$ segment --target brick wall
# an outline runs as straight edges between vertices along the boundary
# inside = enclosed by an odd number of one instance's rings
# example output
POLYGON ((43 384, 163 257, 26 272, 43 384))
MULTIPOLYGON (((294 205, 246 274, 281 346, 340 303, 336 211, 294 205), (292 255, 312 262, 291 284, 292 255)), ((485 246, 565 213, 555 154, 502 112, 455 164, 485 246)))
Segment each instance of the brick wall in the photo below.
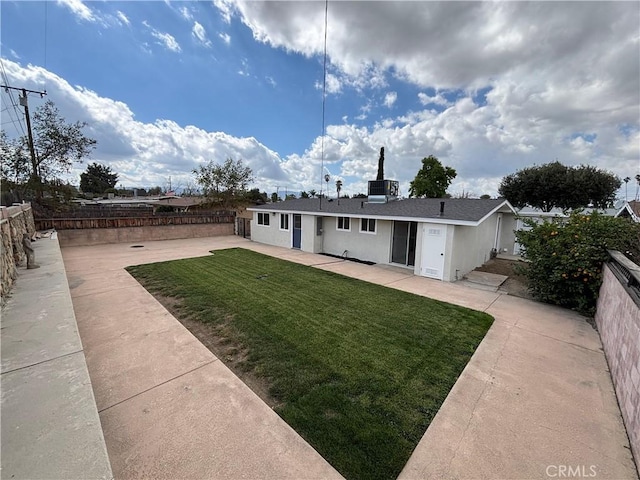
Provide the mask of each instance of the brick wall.
POLYGON ((605 265, 603 283, 600 291, 595 318, 601 337, 616 393, 630 441, 636 465, 640 470, 640 308, 631 297, 621 282, 614 274, 609 266, 605 265))

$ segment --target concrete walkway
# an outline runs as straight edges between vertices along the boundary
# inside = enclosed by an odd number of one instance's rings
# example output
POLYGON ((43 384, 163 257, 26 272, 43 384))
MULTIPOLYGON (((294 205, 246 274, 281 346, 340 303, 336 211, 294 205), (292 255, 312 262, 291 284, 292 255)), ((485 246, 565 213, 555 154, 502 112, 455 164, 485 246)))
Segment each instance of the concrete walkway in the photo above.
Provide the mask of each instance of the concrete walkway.
POLYGON ((289 260, 480 310, 493 315, 496 320, 452 390, 403 471, 400 478, 562 478, 582 476, 615 479, 638 479, 598 335, 579 315, 550 306, 495 293, 413 276, 409 271, 364 265, 298 251, 256 244, 236 237, 145 242, 142 249, 125 244, 64 248, 63 254, 73 301, 115 478, 340 478, 329 465, 122 269, 127 265, 206 255, 209 250, 239 246, 289 260))
POLYGON ((82 479, 113 478, 81 342, 79 336, 59 245, 57 239, 41 239, 33 244, 37 262, 41 268, 29 270, 25 267, 19 268, 19 276, 2 311, 1 328, 2 392, 1 415, 1 477, 7 479, 82 479))

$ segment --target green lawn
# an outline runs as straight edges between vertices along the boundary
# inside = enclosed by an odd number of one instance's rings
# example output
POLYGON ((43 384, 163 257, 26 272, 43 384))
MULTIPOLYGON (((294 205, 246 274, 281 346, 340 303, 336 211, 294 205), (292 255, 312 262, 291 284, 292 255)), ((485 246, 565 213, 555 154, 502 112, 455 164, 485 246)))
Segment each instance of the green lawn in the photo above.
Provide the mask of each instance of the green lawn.
POLYGON ((180 299, 181 313, 204 322, 227 325, 225 331, 249 351, 245 368, 266 379, 270 386, 270 393, 280 404, 275 410, 338 470, 348 479, 389 479, 397 477, 461 372, 493 321, 492 317, 483 313, 270 257, 243 249, 214 251, 212 256, 129 267, 128 271, 151 292, 180 299))

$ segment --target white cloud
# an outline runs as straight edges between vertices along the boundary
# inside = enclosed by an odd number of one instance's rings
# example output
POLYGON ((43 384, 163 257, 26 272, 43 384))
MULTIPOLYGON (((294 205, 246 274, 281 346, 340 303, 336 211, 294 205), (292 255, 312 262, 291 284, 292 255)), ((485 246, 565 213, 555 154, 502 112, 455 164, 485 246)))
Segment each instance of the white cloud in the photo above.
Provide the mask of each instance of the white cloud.
MULTIPOLYGON (((152 123, 145 123, 135 120, 134 114, 125 103, 100 96, 96 92, 80 87, 73 87, 67 81, 40 67, 23 66, 6 59, 4 63, 9 80, 34 89, 46 82, 50 97, 54 98, 62 116, 71 121, 86 121, 88 125, 83 132, 98 141, 97 148, 90 159, 110 166, 119 174, 122 185, 143 187, 163 184, 170 175, 175 183, 184 185, 193 179, 190 173, 198 164, 212 160, 223 163, 226 158, 243 159, 252 169, 256 177, 256 185, 263 189, 283 183, 285 178, 279 155, 252 137, 235 137, 222 132, 208 132, 193 125, 181 126, 172 121, 159 119, 152 123)), ((69 177, 75 184, 86 166, 76 165, 69 177)), ((31 103, 34 110, 38 106, 35 101, 31 103)))
POLYGON ((231 38, 229 34, 225 33, 219 33, 219 35, 218 35, 226 45, 230 45, 231 41, 231 38))
POLYGON ((185 20, 189 21, 193 20, 193 16, 190 10, 185 6, 184 6, 179 9, 181 15, 185 20))
POLYGON ((117 11, 116 13, 117 17, 121 22, 122 24, 126 24, 128 26, 130 25, 130 21, 126 15, 122 12, 121 11, 117 11))
POLYGON ((440 93, 436 93, 434 96, 430 96, 422 92, 419 92, 418 96, 420 103, 425 106, 429 105, 446 106, 450 105, 450 102, 444 97, 440 93))
POLYGON ((207 47, 211 47, 211 41, 207 37, 206 32, 204 28, 199 22, 195 21, 192 29, 192 33, 193 37, 197 39, 203 46, 207 47))
POLYGON ((82 20, 93 22, 97 20, 92 10, 85 4, 80 0, 58 0, 57 3, 65 6, 75 15, 82 20))
POLYGON ((277 86, 277 82, 270 76, 266 76, 265 79, 272 87, 276 87, 277 86))
POLYGON ((222 18, 225 23, 230 24, 231 18, 235 11, 235 7, 232 0, 213 0, 213 4, 219 11, 222 18))
POLYGON ((384 102, 383 102, 386 107, 390 108, 394 105, 397 100, 397 92, 387 92, 385 96, 384 102))
POLYGON ((176 40, 172 35, 168 33, 163 33, 152 27, 146 20, 142 22, 144 26, 151 30, 151 35, 158 40, 159 40, 158 44, 162 45, 173 52, 180 53, 182 50, 179 44, 176 40))

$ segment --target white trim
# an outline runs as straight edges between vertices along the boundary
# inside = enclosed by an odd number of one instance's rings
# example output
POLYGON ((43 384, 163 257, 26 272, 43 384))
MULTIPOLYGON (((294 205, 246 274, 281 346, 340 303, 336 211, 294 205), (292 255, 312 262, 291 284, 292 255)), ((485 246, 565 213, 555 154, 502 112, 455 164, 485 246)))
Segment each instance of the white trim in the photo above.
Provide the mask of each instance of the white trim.
POLYGON ((279 220, 279 230, 282 231, 290 231, 290 221, 289 214, 285 213, 280 213, 279 220), (282 220, 283 218, 287 218, 286 225, 287 223, 287 228, 282 228, 282 220))
MULTIPOLYGON (((351 217, 347 216, 340 216, 336 217, 336 231, 343 232, 350 232, 351 230, 351 217), (349 228, 345 229, 346 228, 339 228, 339 220, 340 218, 347 219, 349 224, 349 228)), ((344 222, 343 220, 343 224, 344 226, 344 222)))
POLYGON ((256 224, 259 226, 263 227, 267 227, 269 228, 271 226, 270 221, 270 212, 257 212, 256 224), (268 223, 260 223, 260 214, 262 214, 264 219, 266 217, 268 221, 268 223))
POLYGON ((359 232, 372 235, 376 235, 377 233, 377 227, 378 225, 377 218, 373 217, 362 217, 360 218, 359 227, 359 232), (373 231, 367 230, 363 230, 362 227, 362 220, 367 220, 367 228, 369 225, 369 223, 372 219, 374 222, 374 229, 373 231))
MULTIPOLYGON (((342 217, 347 216, 352 219, 373 218, 377 220, 402 221, 413 221, 421 223, 431 223, 466 226, 478 226, 494 213, 506 206, 513 214, 518 215, 518 214, 511 204, 506 199, 503 202, 495 207, 478 221, 461 220, 451 219, 445 219, 437 217, 418 217, 408 216, 378 215, 370 213, 366 214, 348 213, 333 213, 321 211, 278 210, 276 212, 328 217, 342 217)), ((255 208, 248 207, 247 211, 264 211, 260 208, 255 208)))

